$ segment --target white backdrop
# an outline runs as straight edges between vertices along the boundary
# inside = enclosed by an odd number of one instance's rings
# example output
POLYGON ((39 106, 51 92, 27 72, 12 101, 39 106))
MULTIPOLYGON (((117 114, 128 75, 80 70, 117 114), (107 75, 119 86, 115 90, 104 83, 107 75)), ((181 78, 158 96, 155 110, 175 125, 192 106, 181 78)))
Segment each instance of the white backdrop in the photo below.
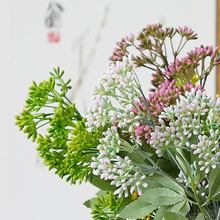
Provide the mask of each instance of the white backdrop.
MULTIPOLYGON (((46 36, 47 31, 44 25, 44 18, 48 4, 48 0, 1 0, 0 26, 1 30, 0 40, 1 88, 1 117, 0 136, 1 140, 0 149, 0 219, 5 220, 87 220, 91 219, 89 212, 81 203, 95 194, 96 189, 89 185, 72 186, 61 180, 40 164, 34 145, 23 136, 14 125, 14 116, 21 110, 27 93, 27 89, 33 79, 37 81, 46 79, 51 68, 58 65, 66 71, 66 77, 72 78, 74 87, 78 89, 75 99, 79 107, 83 112, 91 102, 92 90, 102 72, 106 69, 109 57, 116 41, 130 32, 136 32, 147 24, 161 22, 167 25, 180 26, 185 24, 192 27, 200 36, 199 40, 192 46, 199 46, 201 43, 215 45, 215 0, 187 0, 183 1, 177 0, 153 0, 138 0, 134 1, 122 0, 80 0, 58 0, 65 10, 62 16, 61 41, 57 44, 48 43, 46 36), (83 82, 79 88, 76 84, 83 75, 83 82)), ((214 74, 207 88, 210 94, 214 96, 214 74)))

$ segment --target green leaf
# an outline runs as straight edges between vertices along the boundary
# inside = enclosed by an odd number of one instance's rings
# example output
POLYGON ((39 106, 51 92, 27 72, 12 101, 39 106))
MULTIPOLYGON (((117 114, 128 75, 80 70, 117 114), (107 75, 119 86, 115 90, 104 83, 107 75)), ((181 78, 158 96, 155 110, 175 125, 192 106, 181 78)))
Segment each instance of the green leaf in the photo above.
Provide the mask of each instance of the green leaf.
MULTIPOLYGON (((187 201, 182 201, 172 206, 161 206, 156 213, 154 220, 166 220, 175 216, 175 217, 178 216, 178 218, 182 219, 181 216, 186 216, 190 209, 190 207, 187 201)), ((176 220, 176 218, 174 219, 176 220)), ((185 219, 184 217, 183 219, 185 219)))
POLYGON ((186 181, 191 182, 192 180, 192 170, 191 166, 187 160, 185 159, 184 158, 184 157, 181 152, 176 151, 174 154, 176 155, 174 156, 178 162, 178 163, 183 171, 183 172, 187 174, 188 178, 188 180, 186 181))
POLYGON ((199 213, 196 218, 195 220, 205 220, 205 219, 201 213, 199 213))
POLYGON ((160 168, 166 173, 173 177, 174 177, 178 176, 179 172, 179 169, 178 168, 172 160, 171 161, 168 159, 164 158, 160 158, 159 161, 157 158, 157 163, 160 168))
POLYGON ((152 211, 162 206, 167 206, 172 205, 184 200, 185 198, 184 196, 172 190, 162 187, 156 187, 158 188, 147 189, 142 196, 137 199, 137 200, 130 204, 120 213, 120 217, 125 218, 140 218, 150 214, 152 211))
POLYGON ((209 179, 209 199, 215 201, 219 201, 220 199, 220 168, 215 168, 217 169, 213 169, 210 174, 209 179))
POLYGON ((91 198, 93 199, 90 199, 84 202, 83 205, 87 207, 88 208, 89 208, 93 209, 95 206, 96 198, 91 198))
POLYGON ((83 205, 87 207, 88 208, 94 209, 95 207, 96 201, 97 203, 97 198, 102 196, 106 195, 107 192, 105 191, 99 190, 101 191, 99 191, 96 193, 96 197, 94 197, 84 202, 83 205))
POLYGON ((187 218, 183 216, 176 213, 168 212, 166 212, 164 216, 164 220, 189 220, 187 218))
POLYGON ((87 203, 87 205, 92 205, 92 216, 94 220, 122 220, 122 219, 118 217, 118 210, 121 208, 123 200, 122 198, 119 198, 112 193, 114 192, 105 192, 101 191, 103 192, 97 193, 99 194, 95 199, 95 200, 91 201, 91 204, 87 203))
POLYGON ((145 155, 146 153, 146 155, 150 157, 152 155, 148 153, 143 152, 145 153, 145 154, 142 154, 141 153, 137 151, 132 151, 134 152, 129 153, 129 155, 128 155, 131 160, 137 163, 142 164, 146 164, 145 159, 146 161, 146 157, 145 155))
POLYGON ((154 176, 150 179, 158 183, 162 186, 166 188, 170 189, 182 195, 185 195, 185 193, 184 189, 180 186, 174 181, 170 179, 167 178, 167 177, 155 175, 156 176, 154 176))
POLYGON ((190 207, 188 202, 186 201, 188 200, 183 200, 185 201, 182 201, 174 205, 170 210, 170 212, 173 212, 181 215, 186 216, 189 211, 190 211, 190 207))
POLYGON ((169 207, 167 206, 161 206, 156 213, 155 218, 154 216, 154 220, 164 220, 164 216, 167 211, 169 207))
POLYGON ((162 205, 172 205, 184 200, 186 198, 182 195, 181 195, 174 191, 163 187, 159 187, 155 188, 146 190, 144 194, 140 197, 141 200, 158 206, 158 207, 162 205))
POLYGON ((141 201, 140 202, 139 199, 137 200, 126 207, 120 212, 119 217, 123 218, 136 219, 144 217, 149 214, 157 208, 157 206, 152 204, 141 201))
POLYGON ((93 185, 102 190, 107 191, 115 191, 116 189, 116 187, 111 185, 109 181, 107 181, 100 179, 100 177, 92 175, 91 176, 89 179, 89 182, 93 185))

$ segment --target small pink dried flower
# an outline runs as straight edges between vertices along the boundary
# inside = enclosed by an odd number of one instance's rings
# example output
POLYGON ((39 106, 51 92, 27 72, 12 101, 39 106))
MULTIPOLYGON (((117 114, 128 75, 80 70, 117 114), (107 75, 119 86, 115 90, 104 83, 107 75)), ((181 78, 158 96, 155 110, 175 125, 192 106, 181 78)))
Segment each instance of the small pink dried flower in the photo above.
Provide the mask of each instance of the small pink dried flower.
POLYGON ((155 117, 156 117, 162 112, 164 108, 174 103, 179 95, 181 94, 181 89, 175 85, 176 83, 176 81, 175 80, 169 81, 171 80, 167 80, 162 83, 159 86, 154 92, 150 93, 148 100, 149 102, 151 114, 155 117))
POLYGON ((115 44, 117 45, 113 52, 112 56, 108 59, 114 62, 118 61, 122 62, 123 61, 123 57, 127 56, 128 53, 127 48, 132 45, 132 44, 134 41, 134 36, 132 33, 130 36, 126 36, 126 37, 121 39, 121 41, 119 41, 115 44))
POLYGON ((182 27, 179 27, 177 30, 177 31, 182 37, 186 37, 187 40, 191 40, 199 38, 198 37, 197 33, 196 33, 190 28, 186 26, 182 27))
POLYGON ((218 54, 217 48, 213 48, 212 46, 205 46, 201 45, 200 47, 196 47, 195 49, 188 53, 188 57, 193 61, 197 60, 198 63, 198 60, 205 59, 206 57, 210 57, 210 59, 214 62, 216 61, 218 54))
POLYGON ((144 139, 148 144, 150 142, 151 136, 152 135, 150 135, 153 130, 149 125, 139 125, 141 126, 136 126, 135 131, 135 133, 136 139, 138 143, 142 143, 144 139))

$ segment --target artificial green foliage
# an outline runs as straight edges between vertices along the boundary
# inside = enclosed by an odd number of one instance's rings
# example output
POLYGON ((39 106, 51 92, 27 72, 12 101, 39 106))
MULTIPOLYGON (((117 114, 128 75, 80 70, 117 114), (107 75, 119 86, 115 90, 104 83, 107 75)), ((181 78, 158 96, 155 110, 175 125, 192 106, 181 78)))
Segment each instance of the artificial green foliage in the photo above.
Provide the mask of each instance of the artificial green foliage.
POLYGON ((184 200, 183 196, 169 189, 165 188, 161 188, 157 187, 152 189, 147 189, 145 193, 138 199, 132 203, 127 206, 119 215, 123 218, 128 218, 135 219, 143 217, 149 215, 155 210, 161 206, 169 206, 174 205, 184 200))
POLYGON ((202 214, 200 213, 199 213, 195 220, 205 220, 202 214))
POLYGON ((179 220, 188 220, 188 218, 184 217, 186 216, 180 213, 176 211, 178 210, 174 211, 173 209, 169 209, 171 208, 167 206, 161 206, 157 211, 154 217, 154 220, 174 220, 172 219, 179 220))
POLYGON ((23 132, 27 134, 28 138, 32 138, 38 145, 37 149, 45 165, 47 165, 50 169, 54 169, 56 174, 58 174, 61 178, 65 177, 67 181, 72 183, 81 182, 87 179, 91 174, 91 167, 90 169, 91 158, 96 152, 96 147, 101 136, 101 132, 97 131, 90 133, 86 130, 85 121, 80 114, 75 106, 68 98, 68 91, 72 88, 69 86, 70 80, 64 82, 63 75, 65 73, 58 68, 55 68, 49 79, 38 84, 35 81, 30 88, 26 104, 22 112, 16 118, 16 123, 23 132))
POLYGON ((78 180, 81 182, 88 179, 88 177, 91 177, 92 168, 90 166, 92 156, 94 156, 97 152, 96 146, 99 144, 99 140, 102 134, 101 131, 97 131, 90 133, 87 130, 85 126, 85 121, 83 120, 78 122, 74 128, 71 139, 68 145, 68 153, 65 159, 65 167, 68 174, 67 180, 69 180, 73 183, 74 183, 78 180))
POLYGON ((94 175, 91 175, 88 180, 89 180, 90 183, 101 190, 106 191, 115 191, 116 189, 116 187, 112 185, 111 185, 110 181, 106 181, 94 175))
POLYGON ((179 214, 172 212, 166 212, 164 215, 163 219, 161 220, 175 220, 173 219, 178 220, 189 220, 187 218, 179 214))
MULTIPOLYGON (((48 136, 40 136, 37 141, 39 142, 38 150, 46 165, 51 169, 55 169, 57 173, 61 178, 65 176, 67 181, 71 181, 71 183, 76 183, 77 180, 81 182, 87 179, 87 178, 91 173, 92 170, 90 166, 91 158, 96 152, 95 146, 96 148, 100 134, 99 132, 95 133, 96 132, 90 133, 86 130, 84 120, 82 121, 78 121, 75 125, 72 134, 69 134, 70 130, 66 129, 58 130, 62 127, 56 128, 51 127, 49 130, 53 132, 48 136), (67 138, 71 135, 70 142, 67 138)), ((59 126, 63 125, 61 123, 59 126)))
POLYGON ((93 204, 91 205, 92 211, 92 215, 94 220, 122 220, 122 218, 118 217, 118 212, 123 204, 123 199, 121 199, 114 195, 113 192, 107 192, 102 195, 99 196, 93 200, 93 204))
POLYGON ((159 207, 154 217, 154 220, 162 220, 164 218, 164 214, 169 210, 169 207, 167 206, 163 206, 159 207))
POLYGON ((184 189, 177 183, 176 182, 169 179, 168 178, 161 175, 154 175, 153 177, 149 178, 149 183, 151 183, 151 189, 154 185, 154 187, 157 186, 158 183, 159 187, 164 187, 173 191, 176 192, 181 195, 185 195, 184 189))
POLYGON ((183 189, 177 184, 173 181, 165 177, 161 176, 153 176, 149 182, 151 182, 150 184, 141 197, 124 208, 120 213, 120 217, 125 218, 133 219, 137 219, 142 218, 146 216, 153 216, 156 212, 155 219, 159 219, 172 220, 170 216, 174 215, 179 216, 179 219, 184 219, 190 209, 186 196, 183 189), (170 212, 174 213, 176 214, 170 214, 170 212))
POLYGON ((212 170, 210 174, 209 183, 209 199, 215 201, 220 201, 220 168, 215 168, 217 169, 212 170))
POLYGON ((124 219, 136 219, 143 218, 151 213, 159 207, 156 205, 154 205, 145 201, 141 201, 139 198, 138 200, 134 202, 129 205, 120 213, 120 217, 124 219))
POLYGON ((40 134, 41 128, 50 123, 54 127, 63 122, 68 118, 68 122, 66 122, 66 125, 73 127, 73 122, 70 122, 70 120, 74 121, 82 120, 82 117, 76 108, 67 97, 67 93, 71 88, 70 84, 70 80, 64 82, 63 77, 64 71, 62 71, 58 68, 54 68, 53 73, 49 73, 52 75, 49 79, 39 83, 33 82, 29 90, 28 96, 26 100, 26 104, 23 110, 20 115, 16 116, 16 123, 23 132, 27 134, 28 138, 32 138, 33 142, 37 139, 40 134))
POLYGON ((126 220, 130 219, 143 220, 220 220, 220 137, 220 99, 214 99, 208 96, 205 91, 205 86, 208 76, 215 67, 220 64, 219 52, 211 46, 203 46, 197 47, 183 56, 185 44, 190 40, 197 39, 197 35, 192 29, 185 26, 177 28, 164 27, 160 24, 154 24, 144 27, 139 34, 127 36, 119 41, 111 57, 109 67, 103 75, 94 91, 93 105, 83 118, 78 111, 75 105, 69 100, 70 80, 64 80, 63 71, 56 67, 48 80, 38 83, 34 82, 30 88, 24 109, 16 118, 16 124, 28 137, 38 144, 37 148, 44 163, 59 176, 74 184, 78 182, 88 181, 102 190, 94 199, 88 201, 84 204, 92 210, 93 220, 126 220), (146 89, 139 80, 137 71, 139 67, 148 69, 152 75, 152 86, 149 95, 145 94, 146 89))
POLYGON ((180 202, 172 206, 173 207, 169 210, 172 212, 177 213, 181 215, 185 216, 189 213, 190 209, 190 206, 187 200, 184 200, 180 202))

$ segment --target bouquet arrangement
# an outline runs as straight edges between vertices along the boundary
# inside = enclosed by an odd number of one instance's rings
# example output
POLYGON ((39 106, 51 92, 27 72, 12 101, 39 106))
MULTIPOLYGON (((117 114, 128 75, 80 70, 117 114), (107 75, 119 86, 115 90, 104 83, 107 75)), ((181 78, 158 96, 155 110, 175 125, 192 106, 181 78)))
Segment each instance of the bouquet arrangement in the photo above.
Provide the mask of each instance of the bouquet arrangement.
POLYGON ((46 165, 62 178, 74 184, 87 181, 101 189, 94 198, 85 202, 86 206, 92 209, 92 215, 95 220, 149 219, 162 220, 182 220, 186 219, 207 220, 220 219, 220 99, 210 97, 206 94, 205 87, 208 76, 220 62, 217 49, 210 46, 200 46, 189 52, 184 57, 184 48, 187 43, 197 39, 197 34, 189 27, 167 28, 160 24, 153 24, 142 29, 139 34, 126 37, 119 41, 111 56, 109 68, 102 77, 95 89, 94 104, 84 118, 79 112, 76 107, 68 98, 68 93, 71 88, 70 80, 65 81, 63 76, 64 72, 55 67, 49 79, 38 84, 34 81, 30 88, 24 109, 16 118, 16 123, 23 132, 30 138, 38 144, 37 150, 46 165), (141 69, 146 72, 152 73, 152 88, 142 88, 137 72, 141 69), (150 94, 145 95, 148 89, 150 94))

